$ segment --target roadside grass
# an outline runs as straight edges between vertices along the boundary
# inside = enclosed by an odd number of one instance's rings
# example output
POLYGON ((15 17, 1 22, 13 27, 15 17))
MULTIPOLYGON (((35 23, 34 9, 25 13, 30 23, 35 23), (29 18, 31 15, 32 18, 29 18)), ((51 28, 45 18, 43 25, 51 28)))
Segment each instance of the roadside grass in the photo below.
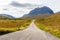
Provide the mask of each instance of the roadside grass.
POLYGON ((30 19, 24 20, 26 19, 22 20, 0 20, 0 35, 6 34, 12 32, 16 32, 17 31, 26 29, 31 22, 31 20, 30 19))
POLYGON ((39 21, 40 20, 36 20, 35 23, 38 28, 47 32, 48 32, 57 37, 60 38, 60 26, 59 25, 57 26, 47 25, 50 24, 45 22, 45 20, 42 24, 41 20, 39 21))

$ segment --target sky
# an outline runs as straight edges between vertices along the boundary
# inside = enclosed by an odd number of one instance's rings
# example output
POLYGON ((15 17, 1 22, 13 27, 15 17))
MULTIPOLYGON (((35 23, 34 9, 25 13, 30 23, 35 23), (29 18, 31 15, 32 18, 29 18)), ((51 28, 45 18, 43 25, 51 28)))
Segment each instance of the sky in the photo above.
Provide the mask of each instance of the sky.
POLYGON ((15 17, 21 17, 25 14, 27 14, 32 10, 37 7, 45 6, 49 7, 55 12, 59 12, 60 10, 60 0, 0 0, 0 14, 7 14, 11 15, 15 17))

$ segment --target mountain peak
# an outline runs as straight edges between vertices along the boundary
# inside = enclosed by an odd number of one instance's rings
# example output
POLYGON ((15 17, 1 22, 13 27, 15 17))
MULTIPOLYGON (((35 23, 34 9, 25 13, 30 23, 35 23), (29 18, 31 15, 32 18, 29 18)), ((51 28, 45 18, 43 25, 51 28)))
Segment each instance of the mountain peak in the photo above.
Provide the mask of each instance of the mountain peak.
POLYGON ((37 14, 46 14, 44 13, 53 14, 54 13, 53 10, 52 10, 48 7, 46 6, 44 6, 40 8, 39 7, 32 10, 32 12, 31 10, 29 14, 31 15, 34 14, 34 15, 37 14))
POLYGON ((31 17, 36 18, 40 18, 38 17, 43 18, 45 18, 53 14, 54 14, 53 10, 52 10, 48 7, 46 6, 42 6, 44 7, 38 7, 32 10, 31 10, 29 14, 22 16, 24 17, 33 18, 31 17))

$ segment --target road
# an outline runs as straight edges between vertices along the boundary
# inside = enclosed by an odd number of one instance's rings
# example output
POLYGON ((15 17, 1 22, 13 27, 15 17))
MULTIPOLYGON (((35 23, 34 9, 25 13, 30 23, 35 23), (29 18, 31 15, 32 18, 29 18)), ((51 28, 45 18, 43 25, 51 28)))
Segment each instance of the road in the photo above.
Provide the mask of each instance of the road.
POLYGON ((34 20, 28 27, 27 29, 26 27, 26 29, 22 31, 23 30, 11 33, 1 36, 0 35, 0 40, 60 40, 60 39, 54 36, 53 36, 47 32, 41 30, 37 28, 35 24, 34 25, 34 20))

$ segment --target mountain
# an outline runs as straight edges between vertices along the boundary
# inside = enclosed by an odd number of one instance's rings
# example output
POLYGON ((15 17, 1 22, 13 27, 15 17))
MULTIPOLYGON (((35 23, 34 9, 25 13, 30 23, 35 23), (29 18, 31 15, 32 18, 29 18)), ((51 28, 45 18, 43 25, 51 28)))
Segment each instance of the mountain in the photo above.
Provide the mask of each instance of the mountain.
POLYGON ((54 14, 53 10, 52 10, 48 7, 44 6, 40 8, 39 7, 32 10, 31 10, 29 14, 26 14, 22 17, 26 18, 25 17, 31 18, 29 17, 35 17, 33 18, 37 17, 44 18, 49 16, 53 14, 54 14))
POLYGON ((14 17, 10 15, 6 14, 0 14, 0 19, 13 19, 14 17))
POLYGON ((45 6, 40 8, 35 8, 34 10, 30 11, 29 15, 30 14, 31 15, 43 14, 48 13, 49 14, 53 14, 54 12, 48 7, 45 6))

